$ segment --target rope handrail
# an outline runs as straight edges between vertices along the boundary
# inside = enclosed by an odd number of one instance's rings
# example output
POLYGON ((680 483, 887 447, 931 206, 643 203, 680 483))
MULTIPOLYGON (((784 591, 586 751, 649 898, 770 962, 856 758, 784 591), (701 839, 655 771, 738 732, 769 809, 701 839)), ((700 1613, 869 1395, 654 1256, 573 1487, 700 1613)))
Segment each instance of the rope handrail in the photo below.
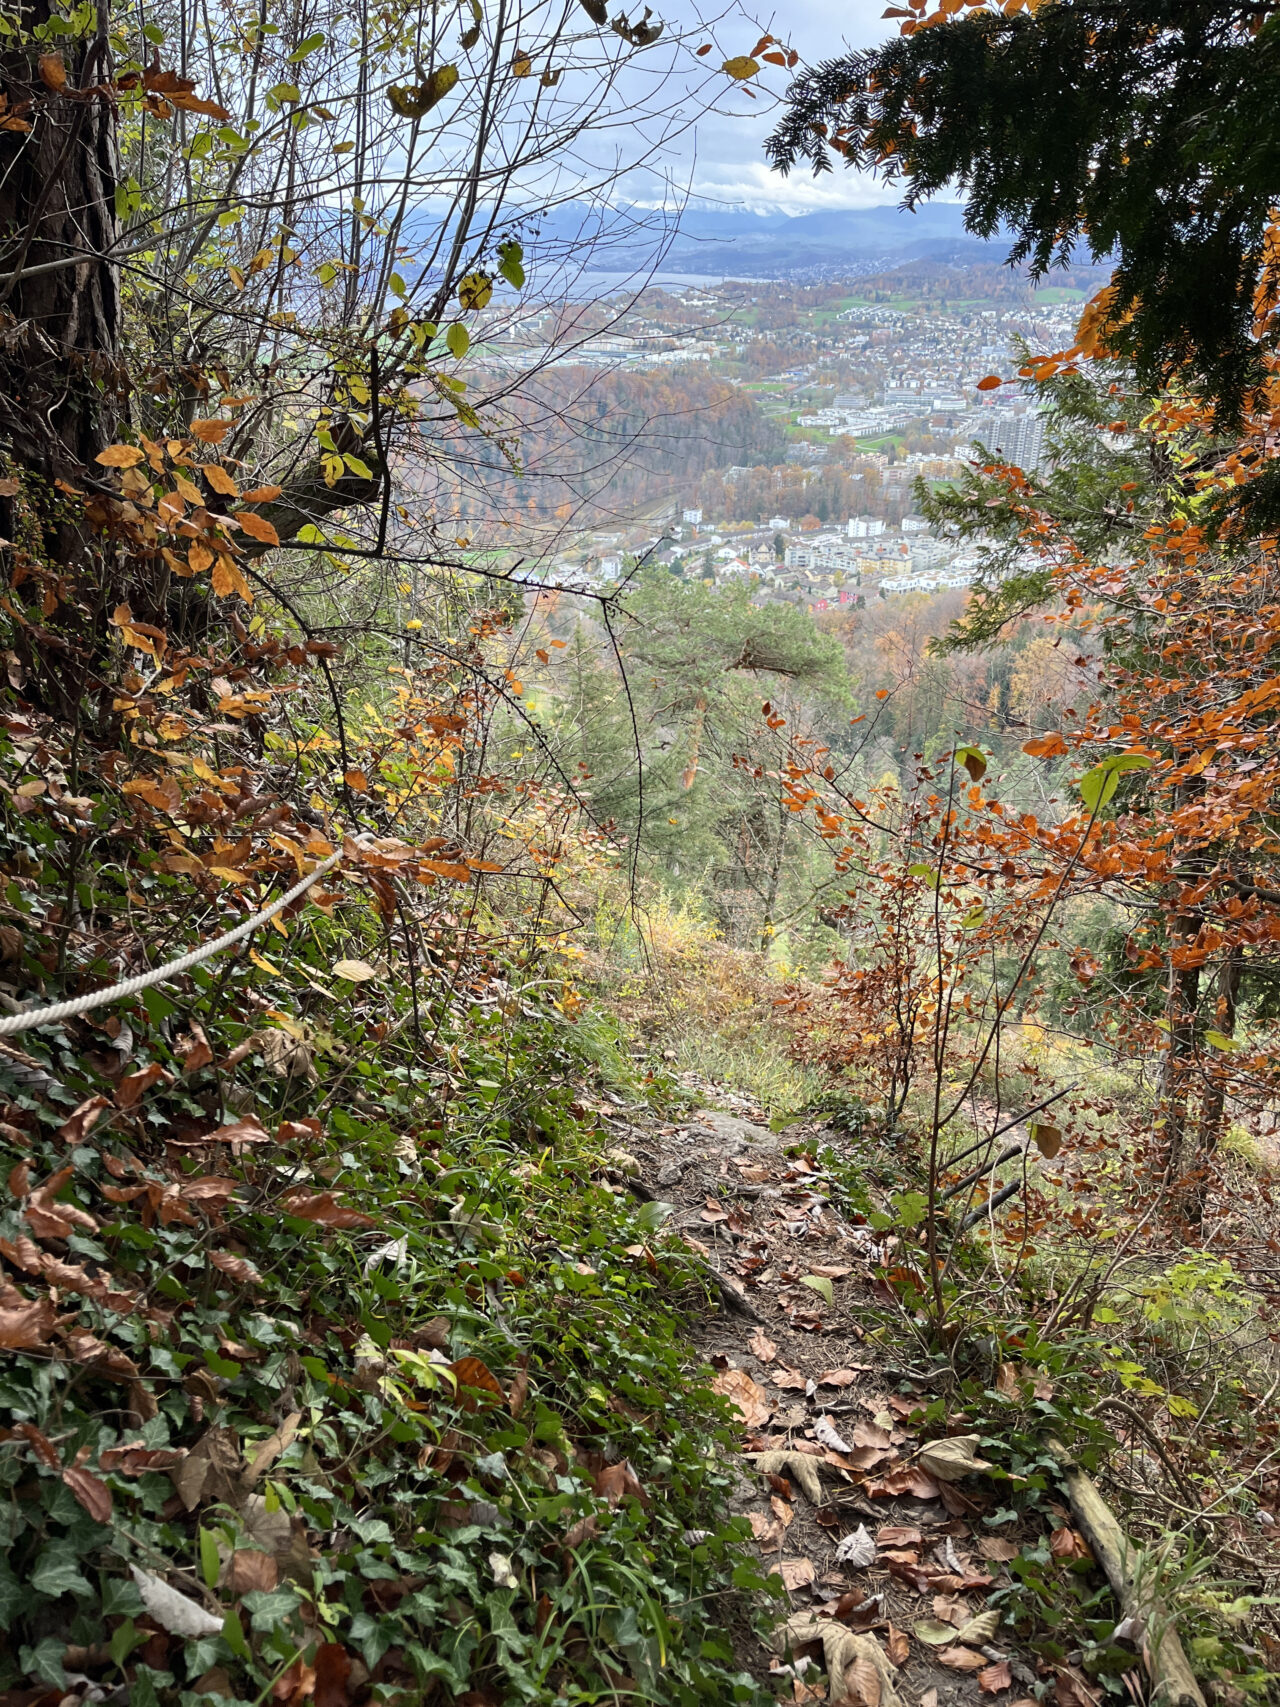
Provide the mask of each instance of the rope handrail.
POLYGON ((128 996, 175 977, 240 941, 281 912, 341 860, 343 852, 339 849, 329 856, 277 900, 228 932, 177 958, 147 972, 136 975, 108 988, 40 1008, 21 1012, 0 1018, 0 1037, 54 1024, 128 996))

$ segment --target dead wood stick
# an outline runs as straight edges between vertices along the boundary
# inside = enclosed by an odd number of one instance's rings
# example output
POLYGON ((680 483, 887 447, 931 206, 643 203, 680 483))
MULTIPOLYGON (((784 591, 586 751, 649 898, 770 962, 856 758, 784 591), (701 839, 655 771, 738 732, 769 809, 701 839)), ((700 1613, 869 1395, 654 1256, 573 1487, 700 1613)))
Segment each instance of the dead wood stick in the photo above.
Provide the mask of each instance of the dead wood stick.
POLYGON ((1078 1466, 1065 1447, 1053 1440, 1049 1447, 1061 1465, 1070 1504, 1080 1528, 1109 1581, 1124 1615, 1140 1628, 1144 1663, 1152 1685, 1150 1707, 1206 1707, 1205 1699, 1193 1675, 1169 1611, 1159 1597, 1150 1570, 1144 1570, 1144 1553, 1134 1548, 1090 1476, 1078 1466))

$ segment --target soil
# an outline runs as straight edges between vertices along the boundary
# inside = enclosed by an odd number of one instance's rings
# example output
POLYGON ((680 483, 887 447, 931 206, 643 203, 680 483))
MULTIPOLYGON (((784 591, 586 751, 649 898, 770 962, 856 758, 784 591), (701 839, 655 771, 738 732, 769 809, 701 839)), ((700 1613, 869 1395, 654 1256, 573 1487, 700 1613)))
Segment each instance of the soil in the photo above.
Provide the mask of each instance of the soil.
MULTIPOLYGON (((959 1636, 1006 1577, 1000 1555, 1010 1553, 1013 1531, 981 1522, 1001 1503, 980 1473, 943 1483, 920 1467, 917 1429, 908 1420, 930 1401, 926 1371, 911 1372, 909 1352, 896 1364, 866 1331, 877 1324, 874 1269, 884 1255, 876 1233, 843 1217, 816 1156, 825 1147, 839 1152, 852 1142, 824 1123, 804 1123, 774 1134, 750 1102, 716 1088, 715 1102, 670 1125, 613 1120, 619 1175, 637 1196, 671 1204, 667 1225, 703 1255, 721 1285, 723 1305, 688 1324, 692 1342, 717 1372, 716 1384, 742 1412, 742 1480, 733 1507, 751 1520, 766 1567, 781 1574, 789 1593, 776 1612, 778 1622, 802 1613, 836 1617, 849 1629, 869 1633, 898 1665, 886 1673, 882 1699, 859 1707, 893 1707, 894 1692, 905 1707, 1021 1707, 1039 1677, 1035 1662, 1010 1645, 1008 1630, 959 1636), (793 1465, 771 1475, 747 1455, 772 1451, 801 1453, 818 1472, 820 1501, 806 1499, 793 1465), (931 1646, 914 1632, 921 1622, 952 1627, 954 1638, 931 1646), (853 1536, 861 1541, 864 1562, 840 1556, 840 1543, 853 1536)), ((812 1642, 797 1654, 765 1647, 744 1618, 734 1631, 740 1663, 786 1700, 817 1701, 826 1697, 822 1644, 812 1642)))

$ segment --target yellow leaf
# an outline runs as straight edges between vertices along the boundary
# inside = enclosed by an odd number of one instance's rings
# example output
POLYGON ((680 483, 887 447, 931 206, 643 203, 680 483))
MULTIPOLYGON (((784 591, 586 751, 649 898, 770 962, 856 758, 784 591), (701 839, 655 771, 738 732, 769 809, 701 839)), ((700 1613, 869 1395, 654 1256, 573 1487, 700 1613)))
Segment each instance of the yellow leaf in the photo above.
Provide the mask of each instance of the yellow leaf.
POLYGON ((192 543, 188 551, 188 562, 193 573, 200 573, 208 569, 214 561, 214 553, 203 543, 197 540, 192 543))
POLYGON ((736 80, 748 80, 757 75, 760 69, 759 62, 752 57, 743 55, 726 60, 722 66, 722 70, 736 80))
POLYGON ((203 464, 201 470, 213 490, 225 496, 235 497, 239 495, 239 490, 234 478, 219 464, 203 464))
POLYGON ((204 499, 198 488, 186 477, 180 473, 175 472, 174 477, 175 488, 180 496, 189 504, 199 507, 204 507, 204 499))
POLYGON ((357 959, 343 959, 334 964, 332 971, 334 976, 356 983, 372 980, 378 976, 376 970, 365 961, 357 959))
POLYGON ((143 460, 144 452, 138 447, 116 442, 98 454, 95 460, 99 465, 123 469, 132 467, 143 460))
POLYGON ((213 570, 212 583, 214 593, 221 598, 234 592, 247 604, 253 603, 253 596, 243 575, 237 565, 226 554, 220 554, 213 570))
POLYGON ((512 63, 512 72, 514 76, 521 78, 530 75, 532 70, 532 61, 528 54, 519 51, 514 57, 512 63))
POLYGON ((282 971, 266 957, 262 955, 256 950, 251 948, 249 952, 249 958, 256 966, 274 976, 283 976, 282 971))
POLYGON ((486 307, 492 298, 493 292, 493 281, 483 272, 476 271, 464 277, 458 287, 458 299, 463 311, 480 310, 486 307))
POLYGON ((265 518, 253 512, 238 511, 235 518, 244 532, 257 541, 274 546, 279 544, 279 538, 275 527, 265 518))
POLYGON ((213 874, 228 882, 241 883, 248 881, 246 874, 236 869, 222 865, 211 865, 207 869, 213 874))

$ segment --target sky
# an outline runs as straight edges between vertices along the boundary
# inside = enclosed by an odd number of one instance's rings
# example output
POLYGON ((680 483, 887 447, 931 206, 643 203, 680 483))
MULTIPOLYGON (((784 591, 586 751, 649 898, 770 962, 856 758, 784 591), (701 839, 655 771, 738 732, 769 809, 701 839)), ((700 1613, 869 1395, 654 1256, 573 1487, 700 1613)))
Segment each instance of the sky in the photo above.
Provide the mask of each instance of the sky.
MULTIPOLYGON (((680 155, 694 193, 705 201, 761 212, 808 213, 830 208, 854 208, 896 203, 901 192, 871 177, 843 168, 816 180, 808 172, 797 172, 784 179, 767 167, 762 144, 777 118, 777 97, 785 87, 789 75, 776 67, 765 67, 754 102, 739 86, 726 89, 715 109, 701 118, 680 155)), ((897 27, 881 17, 888 0, 789 0, 782 11, 758 14, 735 10, 706 35, 717 45, 706 61, 717 65, 728 55, 749 52, 760 35, 769 31, 799 51, 803 63, 814 64, 849 49, 872 47, 897 27)), ((676 26, 692 27, 696 12, 688 0, 679 0, 670 15, 676 26)), ((654 10, 663 15, 660 0, 654 10)))

